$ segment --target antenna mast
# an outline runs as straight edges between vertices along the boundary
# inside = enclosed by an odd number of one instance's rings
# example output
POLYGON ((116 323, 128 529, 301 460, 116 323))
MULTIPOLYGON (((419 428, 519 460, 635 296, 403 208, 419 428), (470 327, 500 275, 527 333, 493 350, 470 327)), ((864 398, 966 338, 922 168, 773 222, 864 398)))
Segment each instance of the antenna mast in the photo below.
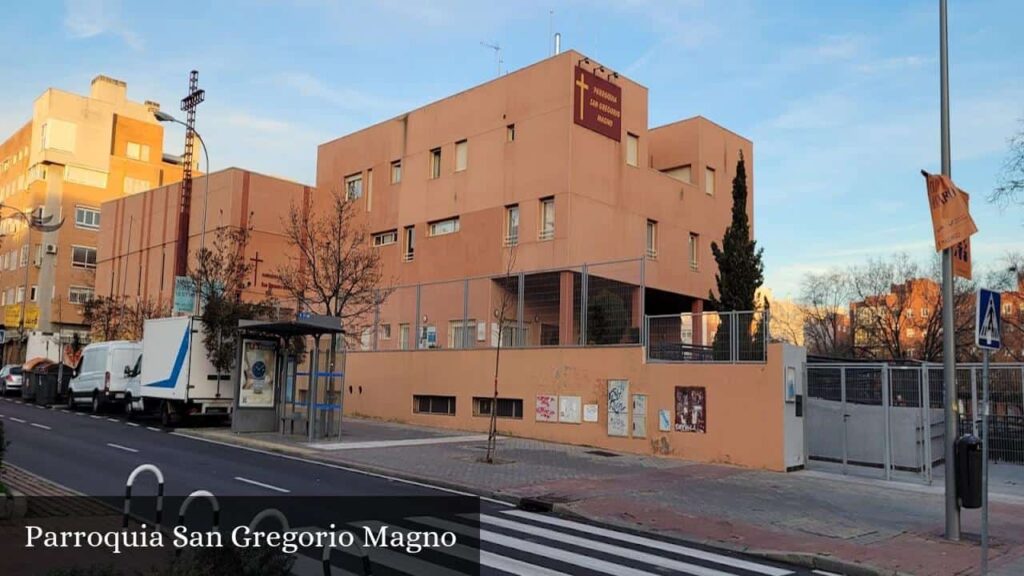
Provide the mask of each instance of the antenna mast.
POLYGON ((192 69, 190 76, 189 93, 181 102, 181 110, 187 113, 186 120, 185 149, 183 159, 183 170, 181 188, 181 198, 177 232, 175 259, 175 276, 183 276, 187 274, 188 262, 188 248, 190 209, 192 192, 192 176, 194 152, 193 147, 195 136, 195 112, 198 105, 204 101, 205 91, 198 88, 198 71, 192 69))
POLYGON ((502 55, 502 49, 500 44, 496 43, 492 44, 485 42, 481 41, 480 44, 485 47, 492 49, 495 53, 497 64, 497 75, 500 76, 503 62, 502 55))

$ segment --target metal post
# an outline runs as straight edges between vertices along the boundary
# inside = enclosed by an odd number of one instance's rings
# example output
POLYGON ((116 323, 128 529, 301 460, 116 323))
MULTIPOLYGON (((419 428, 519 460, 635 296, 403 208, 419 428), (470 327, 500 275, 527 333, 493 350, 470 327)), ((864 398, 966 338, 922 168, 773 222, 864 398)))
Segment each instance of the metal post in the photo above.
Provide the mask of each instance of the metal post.
POLYGON ((989 536, 988 529, 988 497, 989 475, 989 419, 990 415, 989 392, 989 374, 990 352, 987 348, 983 353, 983 390, 982 435, 982 516, 981 539, 981 576, 987 575, 988 563, 989 536))
MULTIPOLYGON (((372 351, 378 351, 379 347, 380 310, 380 291, 378 289, 374 291, 374 299, 375 303, 374 308, 374 317, 372 351)), ((333 341, 333 335, 332 337, 332 343, 333 341)))
MULTIPOLYGON (((942 256, 942 266, 943 280, 942 290, 943 314, 942 320, 943 332, 943 376, 945 396, 944 404, 945 424, 945 537, 950 540, 960 540, 960 509, 957 502, 955 486, 955 463, 954 444, 957 433, 957 421, 955 375, 955 339, 952 261, 951 249, 944 249, 942 256)), ((942 173, 947 176, 951 176, 951 164, 949 118, 948 41, 947 28, 947 0, 940 0, 940 120, 942 173)))
MULTIPOLYGON (((646 313, 646 257, 641 257, 640 260, 640 316, 641 318, 645 317, 646 313)), ((644 327, 641 327, 639 337, 641 345, 645 345, 647 336, 644 327)))
MULTIPOLYGON (((469 314, 469 288, 470 282, 467 277, 463 282, 463 308, 462 331, 462 341, 460 345, 461 348, 469 348, 471 345, 471 341, 469 337, 470 333, 468 324, 469 314)), ((504 318, 500 320, 504 323, 504 318)))
POLYGON ((421 285, 416 285, 415 290, 415 311, 414 328, 415 330, 413 336, 414 341, 413 345, 413 349, 416 350, 420 349, 421 315, 421 285))
POLYGON ((310 358, 310 362, 309 381, 307 395, 307 435, 309 443, 314 440, 314 431, 316 420, 316 413, 315 409, 316 401, 317 382, 319 370, 319 356, 320 336, 319 334, 314 337, 314 348, 310 358))
POLYGON ((932 426, 931 417, 930 394, 929 369, 927 363, 920 368, 921 372, 922 400, 921 404, 924 417, 924 456, 925 460, 924 471, 926 483, 932 485, 932 465, 933 461, 932 454, 932 426))
MULTIPOLYGON (((23 362, 28 362, 27 349, 27 340, 26 327, 27 319, 26 312, 27 304, 30 294, 30 277, 29 272, 32 264, 31 259, 31 234, 32 228, 30 219, 26 219, 26 230, 27 256, 25 266, 24 289, 21 310, 20 333, 22 348, 22 352, 24 352, 24 357, 23 362)), ((20 252, 18 256, 20 262, 20 252)))
MULTIPOLYGON (((520 272, 518 276, 517 305, 517 335, 513 340, 519 348, 525 346, 524 331, 525 295, 525 273, 520 272)), ((499 333, 499 338, 502 336, 499 333)))
POLYGON ((729 335, 730 361, 736 363, 739 359, 739 345, 738 322, 738 312, 734 311, 728 313, 729 319, 729 335))
POLYGON ((891 379, 891 369, 887 365, 883 365, 880 369, 881 373, 882 395, 884 418, 884 433, 883 454, 884 474, 886 480, 891 480, 892 465, 891 442, 891 406, 892 402, 891 379))
POLYGON ((581 268, 581 284, 580 288, 581 298, 581 306, 579 323, 580 327, 580 338, 579 343, 583 346, 587 346, 587 334, 588 330, 587 321, 589 302, 588 294, 589 292, 589 273, 587 264, 583 264, 581 268))
POLYGON ((978 399, 976 372, 975 367, 971 366, 970 371, 971 397, 971 422, 972 426, 971 431, 973 435, 978 436, 978 424, 979 420, 978 399))
POLYGON ((842 415, 842 470, 845 476, 848 472, 848 444, 847 423, 849 416, 847 412, 846 373, 847 368, 845 366, 840 368, 841 405, 842 415))

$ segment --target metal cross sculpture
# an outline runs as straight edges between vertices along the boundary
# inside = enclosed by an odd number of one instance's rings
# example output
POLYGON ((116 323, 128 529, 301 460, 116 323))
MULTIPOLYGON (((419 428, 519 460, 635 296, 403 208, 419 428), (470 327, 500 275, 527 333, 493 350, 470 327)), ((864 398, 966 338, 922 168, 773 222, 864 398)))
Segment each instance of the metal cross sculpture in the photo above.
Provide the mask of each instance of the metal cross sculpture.
POLYGON ((190 73, 189 93, 181 102, 181 110, 186 112, 186 122, 185 149, 183 159, 183 169, 181 189, 181 199, 178 223, 178 229, 175 259, 175 276, 186 276, 188 264, 188 245, 190 212, 192 191, 192 173, 194 153, 195 125, 195 112, 198 105, 204 101, 206 91, 198 88, 198 71, 194 70, 190 73))

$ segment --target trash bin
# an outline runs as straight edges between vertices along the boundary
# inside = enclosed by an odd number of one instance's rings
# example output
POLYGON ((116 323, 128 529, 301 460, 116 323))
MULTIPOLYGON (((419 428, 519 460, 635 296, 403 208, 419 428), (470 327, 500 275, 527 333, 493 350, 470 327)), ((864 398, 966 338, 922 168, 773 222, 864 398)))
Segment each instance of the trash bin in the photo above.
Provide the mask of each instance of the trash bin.
POLYGON ((23 376, 22 399, 28 402, 35 402, 39 388, 39 377, 41 373, 37 369, 53 363, 49 359, 38 357, 30 360, 23 364, 23 376))
POLYGON ((49 406, 61 403, 67 392, 72 369, 65 364, 61 371, 61 365, 56 363, 37 365, 33 372, 36 374, 37 381, 35 395, 35 402, 39 405, 49 406))
POLYGON ((956 480, 956 487, 957 495, 963 508, 974 509, 982 507, 982 442, 980 438, 971 434, 965 434, 958 439, 955 444, 956 480))

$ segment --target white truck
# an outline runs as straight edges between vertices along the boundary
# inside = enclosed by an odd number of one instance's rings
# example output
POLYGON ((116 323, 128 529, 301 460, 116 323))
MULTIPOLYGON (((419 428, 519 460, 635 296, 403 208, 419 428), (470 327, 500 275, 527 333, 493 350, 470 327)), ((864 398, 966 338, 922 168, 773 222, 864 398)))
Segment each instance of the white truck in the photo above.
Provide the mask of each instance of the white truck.
POLYGON ((230 416, 233 407, 234 389, 229 374, 219 374, 209 359, 203 341, 203 325, 199 318, 187 316, 145 320, 144 324, 140 373, 129 386, 131 395, 127 404, 129 413, 139 411, 159 413, 163 426, 179 424, 188 416, 230 416))

